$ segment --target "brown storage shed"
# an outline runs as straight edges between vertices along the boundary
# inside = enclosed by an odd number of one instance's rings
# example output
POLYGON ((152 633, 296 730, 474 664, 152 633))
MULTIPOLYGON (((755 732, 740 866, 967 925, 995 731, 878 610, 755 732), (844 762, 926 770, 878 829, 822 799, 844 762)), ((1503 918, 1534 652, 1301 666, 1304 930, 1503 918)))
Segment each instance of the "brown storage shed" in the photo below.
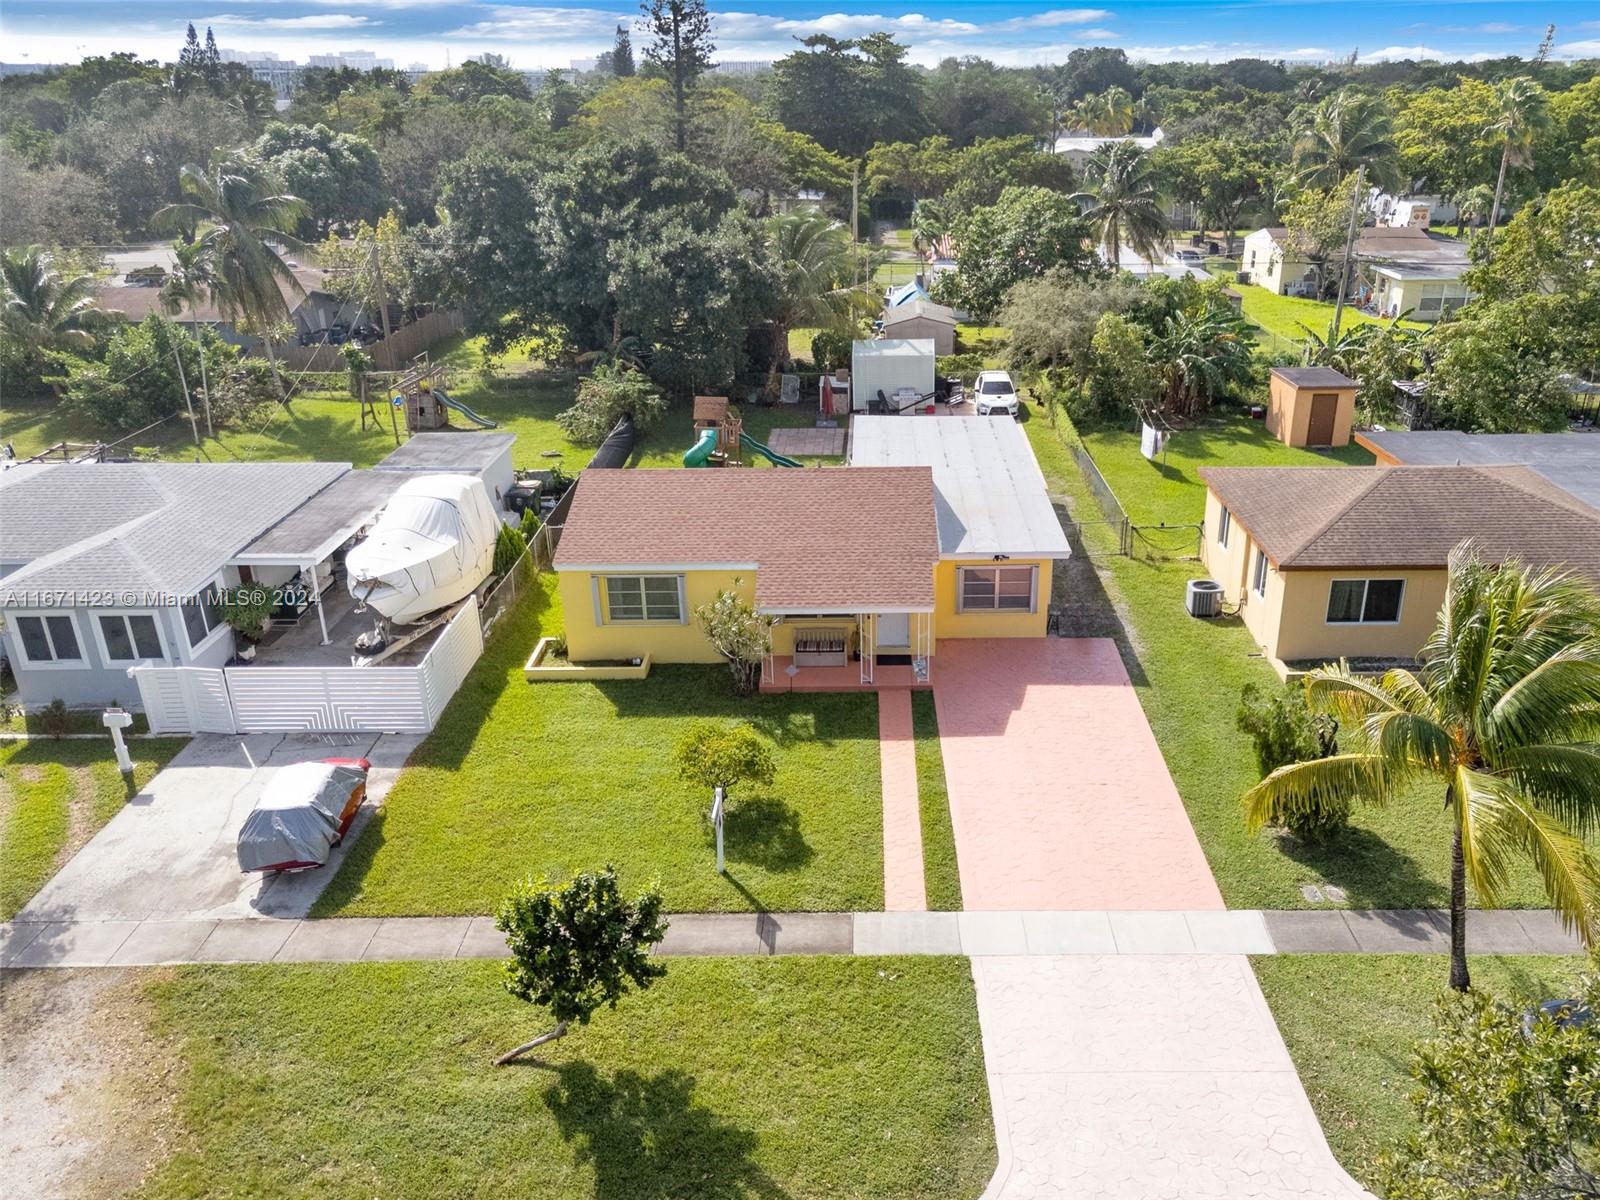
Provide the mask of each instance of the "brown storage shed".
POLYGON ((1271 369, 1269 403, 1266 420, 1267 431, 1289 446, 1338 447, 1349 444, 1354 418, 1357 382, 1328 367, 1279 368, 1271 369))

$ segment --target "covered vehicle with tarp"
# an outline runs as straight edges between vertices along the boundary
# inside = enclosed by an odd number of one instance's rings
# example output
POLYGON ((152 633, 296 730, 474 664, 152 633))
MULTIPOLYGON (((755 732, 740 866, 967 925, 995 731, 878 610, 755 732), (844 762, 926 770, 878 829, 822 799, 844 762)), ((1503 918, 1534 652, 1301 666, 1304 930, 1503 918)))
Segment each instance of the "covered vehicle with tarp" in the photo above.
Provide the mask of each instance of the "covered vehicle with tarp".
POLYGON ((301 870, 325 865, 333 847, 343 839, 364 799, 370 763, 365 759, 330 759, 284 766, 272 779, 240 829, 237 842, 237 857, 242 872, 301 870))
POLYGON ((470 595, 491 574, 495 543, 501 524, 482 481, 472 475, 425 475, 407 482, 394 493, 368 536, 349 551, 345 559, 351 596, 397 625, 411 624, 470 595))

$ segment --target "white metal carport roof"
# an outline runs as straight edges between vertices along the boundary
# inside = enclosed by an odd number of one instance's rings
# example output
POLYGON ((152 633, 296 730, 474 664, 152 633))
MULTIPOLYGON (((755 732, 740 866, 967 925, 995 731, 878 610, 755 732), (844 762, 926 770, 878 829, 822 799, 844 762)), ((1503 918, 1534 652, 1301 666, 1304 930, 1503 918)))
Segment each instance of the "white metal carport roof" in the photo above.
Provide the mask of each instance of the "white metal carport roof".
POLYGON ((932 468, 941 556, 948 558, 1038 557, 1069 558, 1070 546, 1048 497, 1046 484, 1024 433, 1014 421, 1001 418, 856 415, 852 420, 850 466, 926 466, 932 468))

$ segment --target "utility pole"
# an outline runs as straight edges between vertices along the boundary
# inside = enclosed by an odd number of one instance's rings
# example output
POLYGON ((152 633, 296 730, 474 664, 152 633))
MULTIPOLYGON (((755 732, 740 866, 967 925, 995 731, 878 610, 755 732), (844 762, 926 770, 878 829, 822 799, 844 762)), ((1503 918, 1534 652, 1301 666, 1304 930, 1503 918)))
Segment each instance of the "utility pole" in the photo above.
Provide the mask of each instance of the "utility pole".
POLYGON ((174 344, 173 351, 183 393, 188 417, 195 446, 199 449, 200 443, 196 419, 180 355, 176 346, 174 344))
POLYGON ((853 269, 853 285, 857 288, 861 287, 859 243, 859 162, 853 162, 852 167, 851 202, 851 238, 853 269))
POLYGON ((387 293, 381 263, 377 238, 373 238, 370 250, 370 261, 374 274, 378 313, 378 322, 384 346, 384 355, 388 363, 388 369, 394 370, 394 361, 392 349, 389 344, 389 330, 387 293))
POLYGON ((1358 168, 1351 198, 1351 208, 1336 306, 1326 346, 1331 349, 1338 339, 1349 278, 1353 248, 1363 206, 1360 202, 1364 182, 1365 164, 1361 164, 1358 168))

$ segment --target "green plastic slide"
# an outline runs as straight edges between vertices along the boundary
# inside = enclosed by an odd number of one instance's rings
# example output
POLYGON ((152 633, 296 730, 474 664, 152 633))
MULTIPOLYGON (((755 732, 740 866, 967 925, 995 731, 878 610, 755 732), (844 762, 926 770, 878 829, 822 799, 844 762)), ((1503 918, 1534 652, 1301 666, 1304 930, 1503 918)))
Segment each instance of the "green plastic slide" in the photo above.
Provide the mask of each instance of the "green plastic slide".
POLYGON ((792 458, 778 454, 749 435, 741 432, 740 437, 741 446, 766 459, 774 466, 797 468, 803 467, 802 463, 792 458))
POLYGON ((441 389, 436 388, 433 394, 446 408, 459 414, 480 427, 487 428, 497 428, 497 423, 478 414, 465 404, 454 400, 441 389))
POLYGON ((683 456, 683 466, 688 467, 705 467, 716 447, 718 440, 718 429, 708 428, 702 431, 698 440, 683 456))

